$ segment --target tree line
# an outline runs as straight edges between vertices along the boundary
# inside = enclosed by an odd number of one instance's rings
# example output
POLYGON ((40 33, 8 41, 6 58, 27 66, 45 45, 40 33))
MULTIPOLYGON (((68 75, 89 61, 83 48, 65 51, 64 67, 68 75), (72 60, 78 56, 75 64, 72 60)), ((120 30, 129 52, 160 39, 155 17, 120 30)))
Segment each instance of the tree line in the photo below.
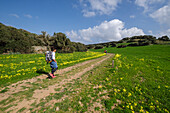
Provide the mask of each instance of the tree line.
POLYGON ((10 52, 12 52, 17 53, 15 52, 24 53, 33 53, 34 51, 35 50, 31 47, 34 46, 47 46, 47 49, 50 50, 51 46, 53 46, 57 48, 58 52, 63 53, 69 53, 77 51, 79 52, 83 51, 87 51, 86 45, 82 44, 83 43, 71 42, 69 38, 67 38, 65 34, 60 32, 58 33, 54 33, 53 36, 51 36, 44 31, 40 32, 43 34, 38 35, 34 33, 31 33, 25 30, 21 29, 17 29, 13 27, 4 25, 5 24, 0 23, 0 54, 10 52))
POLYGON ((87 45, 87 48, 90 49, 101 49, 105 47, 112 47, 123 48, 129 46, 145 46, 153 44, 170 44, 170 40, 168 36, 164 36, 160 37, 157 39, 156 37, 149 35, 143 35, 139 36, 135 36, 123 38, 123 39, 118 41, 114 41, 103 43, 93 44, 87 45))

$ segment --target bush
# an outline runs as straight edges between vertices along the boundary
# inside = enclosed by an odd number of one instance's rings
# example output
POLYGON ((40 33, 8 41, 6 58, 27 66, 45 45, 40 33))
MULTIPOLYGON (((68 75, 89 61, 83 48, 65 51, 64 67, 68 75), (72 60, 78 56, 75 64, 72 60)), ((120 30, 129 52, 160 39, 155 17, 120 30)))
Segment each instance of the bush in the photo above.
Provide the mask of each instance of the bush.
POLYGON ((112 42, 111 47, 116 47, 116 45, 117 44, 113 43, 112 42))
POLYGON ((170 41, 170 40, 168 36, 163 36, 157 39, 159 40, 166 41, 170 41))
POLYGON ((94 48, 97 49, 101 49, 105 47, 101 45, 100 45, 98 45, 94 48))
POLYGON ((130 43, 132 44, 128 44, 127 46, 132 46, 130 47, 139 46, 139 44, 137 43, 130 43))
POLYGON ((96 47, 93 45, 87 45, 87 47, 86 45, 87 49, 94 49, 96 47))
POLYGON ((121 45, 116 48, 124 48, 128 46, 125 45, 121 45))

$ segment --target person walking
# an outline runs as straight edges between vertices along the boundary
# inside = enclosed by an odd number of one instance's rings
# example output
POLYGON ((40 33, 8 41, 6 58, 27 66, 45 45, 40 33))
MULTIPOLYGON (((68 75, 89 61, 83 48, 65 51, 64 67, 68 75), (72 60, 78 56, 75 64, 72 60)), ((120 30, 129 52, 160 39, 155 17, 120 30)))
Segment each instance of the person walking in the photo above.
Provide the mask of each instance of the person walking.
POLYGON ((56 48, 52 47, 51 49, 52 53, 51 55, 52 61, 50 64, 51 70, 50 76, 53 78, 57 76, 54 75, 54 72, 58 69, 57 62, 55 58, 55 56, 56 48))

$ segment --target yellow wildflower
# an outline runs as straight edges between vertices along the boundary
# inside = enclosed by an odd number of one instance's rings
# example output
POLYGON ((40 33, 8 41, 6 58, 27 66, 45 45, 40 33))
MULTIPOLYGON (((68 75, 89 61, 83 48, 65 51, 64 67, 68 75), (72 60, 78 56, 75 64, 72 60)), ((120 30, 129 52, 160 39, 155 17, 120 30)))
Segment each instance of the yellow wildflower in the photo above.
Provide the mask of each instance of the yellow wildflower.
POLYGON ((167 88, 169 87, 165 85, 166 89, 167 88))
POLYGON ((144 61, 143 57, 142 59, 138 59, 141 61, 144 61))
POLYGON ((99 88, 100 89, 103 87, 100 85, 99 88))
POLYGON ((150 106, 151 109, 154 110, 154 106, 150 106))
POLYGON ((132 96, 131 95, 130 91, 128 94, 128 97, 132 96))
POLYGON ((168 113, 170 112, 166 109, 163 110, 167 113, 168 113))
POLYGON ((158 87, 160 90, 160 85, 158 87))
POLYGON ((106 82, 107 81, 110 79, 106 78, 106 82))
POLYGON ((123 89, 124 92, 126 92, 126 89, 123 89))
POLYGON ((35 63, 35 61, 31 61, 27 62, 29 63, 32 64, 30 63, 35 63))

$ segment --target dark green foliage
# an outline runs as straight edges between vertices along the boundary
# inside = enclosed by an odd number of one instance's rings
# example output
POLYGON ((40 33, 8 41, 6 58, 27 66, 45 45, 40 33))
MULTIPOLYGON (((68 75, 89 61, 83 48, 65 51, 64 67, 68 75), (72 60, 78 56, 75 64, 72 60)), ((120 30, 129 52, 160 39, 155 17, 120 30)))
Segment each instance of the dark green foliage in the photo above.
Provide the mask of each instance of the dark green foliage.
POLYGON ((163 36, 159 38, 158 39, 158 40, 169 41, 170 41, 169 37, 167 36, 163 36))
POLYGON ((75 49, 76 47, 76 51, 79 52, 87 51, 87 49, 85 45, 79 42, 78 43, 74 42, 72 44, 75 49))
POLYGON ((124 48, 128 46, 125 45, 120 45, 116 48, 124 48))
POLYGON ((67 38, 65 34, 60 32, 61 33, 54 33, 53 37, 51 37, 50 42, 51 40, 51 45, 57 48, 57 51, 60 53, 71 53, 76 51, 79 52, 87 51, 86 47, 85 45, 81 43, 71 42, 69 38, 67 38))
POLYGON ((32 52, 31 46, 36 45, 40 45, 41 43, 41 41, 37 39, 36 40, 37 35, 29 32, 22 29, 17 29, 13 27, 2 25, 4 24, 0 23, 0 53, 9 52, 13 52, 28 53, 32 52))
POLYGON ((87 47, 86 45, 87 49, 94 49, 95 46, 93 45, 87 45, 87 47))
POLYGON ((111 47, 116 47, 116 44, 115 43, 111 43, 111 47))
POLYGON ((139 46, 138 43, 130 43, 132 44, 128 44, 128 46, 133 46, 131 47, 135 46, 139 46))
POLYGON ((116 42, 115 41, 103 43, 93 44, 87 45, 88 50, 89 49, 92 49, 96 47, 97 49, 98 47, 96 46, 100 45, 99 46, 101 45, 105 47, 114 47, 119 46, 118 48, 123 48, 121 47, 120 47, 120 43, 121 45, 124 44, 122 45, 133 46, 144 46, 152 44, 157 44, 162 43, 162 41, 170 41, 168 37, 167 36, 163 36, 160 38, 156 39, 156 37, 149 35, 142 35, 140 36, 136 36, 123 38, 123 39, 116 42), (160 43, 159 40, 161 40, 161 41, 160 43))
POLYGON ((55 33, 53 34, 55 35, 51 36, 44 31, 40 32, 43 34, 39 35, 34 34, 22 29, 17 29, 13 27, 2 25, 4 24, 0 23, 0 53, 18 52, 21 53, 30 53, 34 51, 32 48, 32 46, 47 46, 47 49, 50 50, 51 46, 53 46, 58 49, 56 50, 61 53, 71 53, 77 51, 81 51, 79 52, 86 51, 87 51, 86 47, 84 44, 80 43, 71 42, 69 38, 67 38, 65 34, 60 32, 59 33, 55 33))
POLYGON ((97 49, 101 49, 105 47, 101 45, 100 45, 98 45, 94 48, 97 49))

